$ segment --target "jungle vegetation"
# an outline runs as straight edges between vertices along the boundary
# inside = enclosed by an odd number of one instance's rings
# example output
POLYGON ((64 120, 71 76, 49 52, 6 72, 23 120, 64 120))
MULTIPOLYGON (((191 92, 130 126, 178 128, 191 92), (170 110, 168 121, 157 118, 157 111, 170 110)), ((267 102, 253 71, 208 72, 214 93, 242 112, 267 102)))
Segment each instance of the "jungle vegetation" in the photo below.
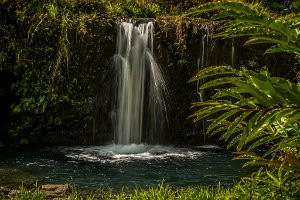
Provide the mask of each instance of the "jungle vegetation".
MULTIPOLYGON (((114 50, 113 37, 113 25, 119 18, 152 18, 170 15, 179 15, 195 5, 207 2, 203 0, 183 1, 142 0, 144 1, 132 0, 48 0, 43 1, 37 0, 30 1, 18 0, 2 0, 0 4, 0 87, 1 105, 0 143, 15 145, 22 143, 48 143, 59 136, 56 132, 64 132, 63 129, 70 130, 76 127, 79 131, 85 127, 78 125, 78 116, 70 113, 80 113, 80 117, 88 124, 93 123, 91 117, 98 114, 84 113, 87 97, 92 96, 86 92, 91 91, 90 87, 97 84, 97 80, 106 78, 100 76, 108 71, 107 59, 111 56, 114 50), (51 139, 39 140, 46 135, 41 133, 47 133, 51 139), (91 63, 95 65, 101 65, 96 69, 90 67, 91 63), (92 43, 97 47, 97 51, 91 48, 92 43)), ((75 143, 79 141, 86 141, 87 135, 80 139, 74 138, 75 143)), ((181 49, 180 45, 176 45, 176 50, 181 49)))
MULTIPOLYGON (((83 55, 77 51, 81 46, 74 46, 72 41, 89 34, 89 20, 101 16, 102 34, 110 31, 111 23, 107 18, 130 17, 158 17, 168 15, 202 17, 224 21, 214 38, 246 38, 245 45, 267 44, 265 54, 292 54, 297 62, 300 62, 300 30, 299 1, 292 0, 283 5, 279 0, 267 2, 229 0, 212 2, 203 0, 182 1, 144 0, 73 0, 47 0, 43 1, 1 0, 0 5, 0 89, 2 117, 1 122, 1 140, 6 140, 12 143, 19 143, 21 138, 27 135, 43 136, 42 132, 48 132, 58 128, 66 121, 72 121, 76 116, 61 117, 61 111, 67 107, 81 111, 83 103, 81 95, 86 91, 90 83, 96 80, 93 70, 85 75, 81 73, 82 68, 78 61, 84 60, 85 65, 91 61, 91 56, 100 55, 99 60, 106 56, 104 48, 99 48, 98 52, 87 52, 83 55)), ((202 89, 212 88, 215 92, 210 100, 194 103, 192 108, 197 109, 191 117, 195 122, 206 117, 214 119, 207 130, 211 135, 217 134, 228 143, 228 148, 236 148, 236 159, 248 159, 247 165, 260 166, 259 170, 250 177, 244 178, 232 188, 215 190, 188 188, 180 190, 172 190, 168 186, 162 185, 147 191, 136 191, 132 196, 108 194, 107 199, 150 199, 159 194, 158 199, 187 199, 196 197, 206 199, 288 199, 297 199, 300 195, 300 157, 299 153, 300 143, 299 111, 300 107, 300 87, 296 75, 289 80, 270 73, 268 67, 262 66, 258 72, 243 66, 236 68, 229 66, 214 66, 203 69, 189 81, 193 82, 204 78, 209 81, 202 85, 202 89)), ((36 195, 36 200, 45 198, 44 194, 38 190, 28 190, 24 189, 15 199, 23 199, 22 194, 32 200, 32 195, 36 195)), ((99 42, 99 46, 113 39, 109 37, 103 37, 99 42)), ((98 70, 106 70, 101 65, 98 70)))
MULTIPOLYGON (((228 148, 236 148, 236 159, 245 159, 249 161, 244 165, 261 166, 252 181, 257 180, 254 191, 258 191, 263 188, 270 190, 270 194, 260 193, 261 198, 294 198, 299 197, 300 157, 300 114, 300 87, 298 82, 293 82, 284 78, 272 76, 265 65, 258 73, 243 66, 237 69, 230 66, 212 66, 202 70, 190 80, 191 82, 205 78, 210 79, 201 86, 202 89, 213 88, 215 92, 211 99, 206 101, 193 103, 193 107, 200 108, 190 116, 196 122, 207 116, 216 117, 209 126, 207 131, 210 135, 219 134, 220 138, 228 142, 228 148), (284 190, 287 196, 282 195, 284 190), (274 194, 274 196, 267 195, 274 194)), ((216 20, 225 19, 225 23, 219 27, 219 32, 214 37, 224 38, 247 37, 245 45, 259 44, 264 43, 270 44, 265 51, 266 54, 273 53, 281 54, 286 53, 294 55, 296 62, 300 62, 300 15, 295 13, 287 14, 282 16, 278 14, 272 14, 259 3, 249 3, 234 0, 230 1, 213 2, 201 5, 190 10, 187 15, 197 15, 205 12, 216 11, 211 18, 216 20)))

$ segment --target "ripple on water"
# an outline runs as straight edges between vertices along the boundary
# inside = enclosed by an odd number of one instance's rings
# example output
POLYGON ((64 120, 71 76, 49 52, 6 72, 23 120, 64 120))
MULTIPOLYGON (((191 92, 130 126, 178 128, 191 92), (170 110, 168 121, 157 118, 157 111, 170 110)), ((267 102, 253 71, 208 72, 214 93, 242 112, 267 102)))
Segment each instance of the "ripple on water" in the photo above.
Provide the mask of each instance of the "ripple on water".
POLYGON ((163 180, 175 187, 180 186, 205 185, 214 185, 220 183, 223 185, 231 185, 234 179, 248 174, 251 170, 240 167, 244 164, 240 161, 232 161, 232 153, 221 151, 215 151, 216 146, 206 147, 206 150, 201 150, 197 147, 193 148, 180 148, 169 146, 134 144, 130 145, 118 145, 75 147, 56 147, 37 150, 37 149, 19 152, 0 152, 0 166, 5 166, 23 171, 39 180, 40 183, 65 183, 68 181, 82 186, 91 188, 104 187, 116 188, 131 187, 146 187, 150 185, 157 184, 163 180))

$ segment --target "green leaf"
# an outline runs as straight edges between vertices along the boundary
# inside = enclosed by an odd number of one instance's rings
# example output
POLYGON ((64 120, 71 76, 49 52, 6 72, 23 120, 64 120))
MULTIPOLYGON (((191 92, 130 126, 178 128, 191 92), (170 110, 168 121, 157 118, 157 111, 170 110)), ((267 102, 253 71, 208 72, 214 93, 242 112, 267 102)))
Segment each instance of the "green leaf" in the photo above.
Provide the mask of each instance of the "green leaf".
POLYGON ((241 14, 235 13, 236 12, 229 10, 225 10, 227 11, 220 12, 214 15, 211 19, 214 20, 219 20, 221 19, 231 17, 229 18, 233 17, 237 17, 241 14))
POLYGON ((289 44, 278 44, 276 45, 275 45, 265 51, 265 53, 274 53, 283 52, 293 54, 299 55, 300 53, 300 48, 299 48, 296 46, 289 44))
POLYGON ((201 109, 197 111, 193 114, 188 117, 189 118, 196 117, 193 120, 193 122, 196 122, 204 118, 213 114, 222 110, 223 110, 222 107, 218 107, 210 106, 208 107, 206 107, 201 109))
POLYGON ((223 100, 219 100, 221 101, 208 101, 198 102, 192 103, 192 107, 191 108, 202 106, 221 106, 225 104, 231 105, 231 102, 229 101, 223 100))
POLYGON ((253 144, 249 146, 248 151, 252 151, 251 150, 256 148, 267 143, 271 141, 276 140, 282 137, 280 135, 266 134, 263 138, 259 139, 253 143, 253 144))
POLYGON ((294 168, 298 170, 299 173, 300 170, 300 158, 295 155, 294 155, 290 153, 288 153, 286 157, 289 164, 293 166, 294 168))
POLYGON ((249 16, 244 16, 237 18, 236 17, 236 22, 239 23, 245 23, 245 22, 249 24, 265 26, 267 26, 270 22, 268 18, 268 17, 256 15, 251 15, 249 16))
POLYGON ((233 137, 230 141, 227 146, 227 149, 229 149, 234 145, 240 140, 240 134, 236 135, 238 136, 233 137))
POLYGON ((273 105, 263 93, 253 86, 249 84, 236 80, 237 81, 233 83, 233 84, 248 91, 248 93, 252 95, 253 97, 257 99, 260 104, 266 107, 272 107, 273 105))
POLYGON ((212 98, 220 98, 228 96, 231 97, 238 99, 242 99, 243 97, 243 96, 239 94, 242 93, 247 93, 247 91, 241 88, 237 87, 231 87, 233 88, 220 89, 216 89, 218 92, 213 95, 212 98))
POLYGON ((231 137, 234 132, 238 127, 239 124, 250 114, 252 113, 250 112, 245 112, 240 115, 240 116, 235 118, 235 119, 228 128, 227 132, 226 133, 222 135, 221 139, 225 139, 225 141, 229 139, 229 137, 231 137))
POLYGON ((256 125, 255 125, 251 131, 251 133, 248 138, 247 137, 246 143, 251 141, 256 138, 259 133, 265 128, 270 125, 279 120, 287 115, 289 115, 294 110, 291 108, 288 108, 284 109, 274 109, 270 111, 265 113, 259 120, 256 125))
POLYGON ((228 74, 235 74, 236 72, 236 70, 229 66, 213 66, 211 67, 207 67, 200 71, 191 79, 188 81, 191 82, 196 81, 200 79, 206 78, 212 76, 228 74))
POLYGON ((224 131, 228 129, 228 126, 223 124, 218 125, 221 127, 217 129, 216 129, 212 132, 210 132, 210 136, 217 134, 224 131))
POLYGON ((267 175, 275 182, 269 182, 275 186, 280 187, 280 181, 276 178, 274 174, 273 174, 268 170, 266 170, 267 175))
POLYGON ((196 16, 201 14, 205 12, 221 9, 218 6, 219 2, 207 2, 209 3, 201 4, 199 6, 189 9, 186 13, 181 16, 181 18, 187 17, 190 16, 196 16))
POLYGON ((284 105, 289 103, 284 99, 286 98, 282 96, 276 91, 271 83, 269 78, 263 75, 250 70, 247 70, 248 75, 249 73, 249 78, 252 82, 253 85, 258 89, 270 97, 270 102, 271 100, 273 104, 280 104, 284 105))
POLYGON ((236 13, 241 13, 252 16, 253 15, 257 15, 261 14, 259 13, 248 4, 243 3, 239 2, 231 1, 225 1, 215 5, 215 9, 223 9, 227 10, 227 9, 235 12, 236 13))
POLYGON ((228 112, 225 112, 225 113, 221 115, 210 124, 207 130, 209 132, 210 132, 215 128, 221 124, 227 119, 231 116, 239 112, 238 110, 232 110, 228 112))
POLYGON ((263 43, 267 43, 282 44, 287 44, 287 42, 288 42, 286 38, 280 38, 268 36, 255 36, 251 38, 245 42, 245 45, 259 44, 263 43))
POLYGON ((247 137, 247 136, 251 134, 251 131, 253 127, 257 122, 257 121, 264 113, 264 111, 260 111, 256 113, 255 113, 253 117, 251 117, 251 118, 247 123, 247 124, 244 129, 242 133, 241 134, 241 135, 237 149, 238 149, 239 152, 242 148, 244 144, 245 145, 247 137))
POLYGON ((298 105, 296 106, 300 106, 300 87, 295 84, 290 82, 287 80, 281 80, 277 79, 277 81, 274 86, 274 88, 278 94, 285 97, 285 99, 289 101, 289 102, 298 105))
POLYGON ((295 122, 296 122, 300 120, 300 108, 296 109, 291 113, 289 117, 284 120, 283 125, 285 127, 287 127, 295 122))
POLYGON ((292 29, 288 28, 290 27, 285 24, 281 22, 273 22, 269 24, 269 26, 271 29, 279 31, 281 33, 286 36, 286 37, 291 39, 291 37, 292 39, 294 35, 292 29))
POLYGON ((236 77, 223 77, 225 78, 221 78, 215 79, 211 81, 204 83, 201 87, 201 89, 204 89, 216 86, 228 84, 236 84, 234 83, 242 81, 240 79, 242 78, 236 77))

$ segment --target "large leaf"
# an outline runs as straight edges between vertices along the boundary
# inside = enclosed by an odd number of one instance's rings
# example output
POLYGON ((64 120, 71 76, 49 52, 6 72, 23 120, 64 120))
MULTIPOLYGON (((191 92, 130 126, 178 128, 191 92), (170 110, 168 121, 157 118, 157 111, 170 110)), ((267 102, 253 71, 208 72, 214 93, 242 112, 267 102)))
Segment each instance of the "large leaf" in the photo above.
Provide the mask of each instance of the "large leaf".
POLYGON ((273 104, 279 104, 283 105, 288 104, 288 103, 284 96, 279 95, 271 83, 270 79, 266 76, 262 74, 260 74, 250 70, 247 70, 245 74, 247 75, 249 79, 255 87, 270 97, 270 102, 271 100, 273 104))
POLYGON ((246 143, 247 142, 249 142, 258 137, 256 136, 265 128, 282 118, 290 114, 293 110, 292 108, 288 108, 286 109, 273 109, 265 114, 258 120, 256 125, 252 128, 251 133, 247 139, 246 143))
POLYGON ((224 109, 222 107, 218 107, 210 106, 208 107, 206 107, 201 109, 197 111, 193 114, 190 116, 189 117, 189 118, 193 117, 194 118, 193 121, 196 122, 210 115, 212 115, 212 114, 220 111, 224 109))
POLYGON ((213 67, 209 67, 205 68, 197 73, 193 78, 188 81, 190 82, 197 81, 197 80, 213 76, 228 74, 236 74, 236 70, 229 66, 211 66, 213 67))
POLYGON ((273 104, 269 101, 268 97, 259 90, 252 85, 244 82, 241 82, 237 81, 233 83, 233 84, 248 91, 248 93, 252 95, 255 99, 256 98, 261 105, 267 107, 272 107, 273 104))
POLYGON ((221 124, 227 119, 238 112, 240 111, 238 110, 232 110, 228 112, 225 112, 225 113, 221 115, 210 124, 207 131, 210 132, 215 128, 221 124))
POLYGON ((220 89, 216 89, 217 92, 212 96, 213 99, 225 97, 227 96, 232 97, 237 99, 241 99, 244 97, 240 94, 243 93, 247 93, 247 90, 242 89, 238 87, 231 87, 233 88, 220 89))
POLYGON ((221 139, 225 139, 225 141, 229 139, 237 128, 238 128, 238 125, 250 114, 252 113, 250 112, 246 112, 242 113, 238 118, 237 116, 233 122, 232 122, 228 128, 228 129, 221 137, 221 139))
POLYGON ((236 77, 223 77, 221 78, 215 79, 211 81, 204 83, 201 87, 201 89, 204 89, 217 86, 228 84, 234 84, 238 82, 239 84, 241 79, 242 78, 236 77))
POLYGON ((247 123, 247 124, 244 129, 242 133, 241 132, 241 137, 239 141, 239 143, 237 147, 238 151, 240 151, 245 143, 246 140, 249 134, 250 134, 253 127, 257 122, 260 117, 261 119, 261 117, 264 113, 264 111, 260 111, 256 113, 255 113, 247 123))
POLYGON ((292 29, 287 25, 281 22, 273 22, 269 24, 269 26, 270 28, 278 31, 284 35, 288 38, 292 38, 294 37, 294 33, 292 29))
POLYGON ((286 17, 281 17, 276 15, 272 15, 264 9, 257 9, 263 7, 256 3, 247 3, 243 1, 227 0, 229 1, 223 1, 204 4, 189 11, 185 14, 190 16, 196 13, 201 13, 215 10, 220 11, 211 18, 215 20, 230 18, 231 20, 226 21, 218 30, 221 32, 215 35, 217 37, 227 38, 245 36, 253 36, 246 44, 269 43, 273 43, 276 45, 266 51, 268 53, 286 52, 298 55, 300 54, 299 43, 299 37, 300 33, 299 24, 299 16, 295 15, 291 15, 286 17))

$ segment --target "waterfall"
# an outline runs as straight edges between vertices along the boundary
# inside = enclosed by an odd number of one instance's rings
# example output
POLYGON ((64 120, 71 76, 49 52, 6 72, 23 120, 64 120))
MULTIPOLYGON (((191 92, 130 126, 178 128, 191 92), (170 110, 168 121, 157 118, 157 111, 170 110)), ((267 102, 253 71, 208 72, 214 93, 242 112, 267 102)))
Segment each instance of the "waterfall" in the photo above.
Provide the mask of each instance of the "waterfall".
MULTIPOLYGON (((197 70, 198 72, 208 66, 210 61, 210 51, 211 53, 213 47, 211 43, 211 38, 208 36, 210 35, 209 31, 209 27, 205 26, 203 28, 203 33, 201 39, 200 49, 200 53, 197 62, 197 70)), ((203 143, 205 144, 207 141, 208 136, 206 134, 206 130, 207 124, 206 119, 202 119, 199 124, 196 128, 196 132, 201 133, 203 136, 203 143)), ((197 81, 196 89, 197 93, 199 96, 199 101, 204 101, 204 90, 200 88, 203 83, 204 85, 204 81, 205 80, 201 79, 197 81)))
POLYGON ((153 56, 154 25, 153 22, 143 23, 136 25, 130 22, 121 22, 118 26, 118 31, 116 53, 114 57, 114 65, 117 72, 117 87, 114 132, 115 130, 114 142, 118 144, 161 143, 163 138, 163 134, 166 121, 166 104, 164 99, 166 96, 167 88, 161 71, 153 56))

